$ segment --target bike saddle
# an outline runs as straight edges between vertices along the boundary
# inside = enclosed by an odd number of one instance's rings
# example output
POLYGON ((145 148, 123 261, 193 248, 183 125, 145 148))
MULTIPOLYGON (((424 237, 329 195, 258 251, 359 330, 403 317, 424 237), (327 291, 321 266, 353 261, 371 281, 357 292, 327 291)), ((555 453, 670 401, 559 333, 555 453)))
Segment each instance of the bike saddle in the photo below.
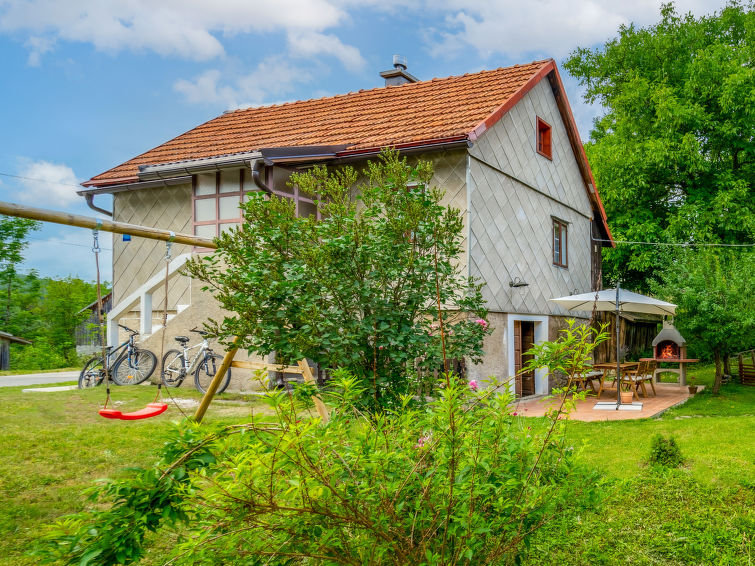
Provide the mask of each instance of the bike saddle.
POLYGON ((178 342, 182 344, 184 344, 189 342, 189 337, 185 336, 176 336, 175 339, 178 342))

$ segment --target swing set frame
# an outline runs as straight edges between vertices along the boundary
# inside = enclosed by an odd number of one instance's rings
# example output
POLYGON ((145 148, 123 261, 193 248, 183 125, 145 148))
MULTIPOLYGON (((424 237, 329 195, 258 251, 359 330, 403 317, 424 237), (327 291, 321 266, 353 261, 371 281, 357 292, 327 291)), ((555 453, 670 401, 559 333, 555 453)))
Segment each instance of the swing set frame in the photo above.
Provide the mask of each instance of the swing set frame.
MULTIPOLYGON (((217 249, 217 244, 211 239, 150 227, 102 219, 81 215, 33 207, 0 201, 0 214, 90 229, 94 230, 135 236, 172 243, 180 243, 208 249, 217 249)), ((222 362, 201 401, 193 417, 196 422, 200 423, 212 401, 223 378, 230 367, 267 371, 277 371, 302 375, 305 382, 314 382, 312 371, 306 359, 300 360, 296 366, 289 366, 259 362, 241 361, 234 360, 239 349, 236 345, 240 342, 238 337, 234 337, 233 342, 234 346, 227 351, 222 362)), ((167 409, 167 405, 155 402, 134 413, 123 413, 106 408, 101 411, 102 416, 123 420, 135 420, 158 415, 167 409), (111 412, 103 415, 102 411, 111 412)), ((329 411, 319 396, 313 396, 315 407, 323 423, 327 423, 329 419, 329 411)), ((165 322, 162 329, 164 334, 166 327, 165 322)))

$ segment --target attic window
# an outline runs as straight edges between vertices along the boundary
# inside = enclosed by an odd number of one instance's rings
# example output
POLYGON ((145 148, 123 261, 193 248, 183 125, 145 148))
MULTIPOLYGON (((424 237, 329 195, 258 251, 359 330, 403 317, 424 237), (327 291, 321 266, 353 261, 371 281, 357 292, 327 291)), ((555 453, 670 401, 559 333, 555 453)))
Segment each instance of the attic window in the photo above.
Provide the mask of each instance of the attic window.
POLYGON ((540 118, 536 117, 537 127, 537 137, 536 142, 537 152, 547 158, 552 159, 551 127, 551 126, 540 118))

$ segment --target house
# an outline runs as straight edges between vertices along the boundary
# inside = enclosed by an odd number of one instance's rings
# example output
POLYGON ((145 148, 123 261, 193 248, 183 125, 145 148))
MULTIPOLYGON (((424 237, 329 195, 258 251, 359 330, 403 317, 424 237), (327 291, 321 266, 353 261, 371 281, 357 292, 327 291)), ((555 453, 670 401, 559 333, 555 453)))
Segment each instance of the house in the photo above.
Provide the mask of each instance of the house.
POLYGON ((5 332, 0 331, 0 370, 8 370, 10 367, 10 342, 26 345, 32 344, 32 342, 5 332))
MULTIPOLYGON (((495 331, 485 342, 485 362, 468 370, 471 377, 510 376, 521 367, 528 345, 554 337, 568 314, 546 299, 595 289, 601 267, 601 246, 613 245, 606 218, 554 60, 545 61, 420 82, 400 62, 383 74, 387 86, 324 98, 228 112, 87 181, 81 194, 96 211, 96 195, 113 194, 113 220, 211 237, 241 221, 238 205, 246 193, 263 187, 295 201, 299 215, 317 214, 314 202, 285 183, 293 171, 317 163, 362 165, 386 146, 395 147, 408 156, 431 160, 435 167, 434 183, 446 190, 445 202, 466 211, 466 250, 461 267, 486 283, 484 294, 495 331)), ((113 309, 110 314, 111 341, 117 339, 117 321, 140 326, 158 352, 159 314, 165 270, 163 243, 140 239, 130 242, 115 241, 113 255, 113 309)), ((176 245, 169 271, 169 336, 182 333, 210 316, 219 317, 218 305, 193 282, 176 273, 187 256, 202 251, 176 245)), ((549 386, 543 373, 516 382, 517 394, 547 393, 549 386)))

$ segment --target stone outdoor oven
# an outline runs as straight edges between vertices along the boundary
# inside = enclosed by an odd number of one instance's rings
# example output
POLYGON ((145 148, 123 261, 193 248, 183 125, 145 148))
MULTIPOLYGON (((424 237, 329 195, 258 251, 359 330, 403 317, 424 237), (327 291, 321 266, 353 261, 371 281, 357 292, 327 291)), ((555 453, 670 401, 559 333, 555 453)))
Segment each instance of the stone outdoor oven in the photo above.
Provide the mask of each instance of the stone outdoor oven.
POLYGON ((686 341, 671 322, 664 321, 662 330, 651 343, 654 349, 654 358, 658 361, 678 361, 682 359, 686 359, 686 341))

